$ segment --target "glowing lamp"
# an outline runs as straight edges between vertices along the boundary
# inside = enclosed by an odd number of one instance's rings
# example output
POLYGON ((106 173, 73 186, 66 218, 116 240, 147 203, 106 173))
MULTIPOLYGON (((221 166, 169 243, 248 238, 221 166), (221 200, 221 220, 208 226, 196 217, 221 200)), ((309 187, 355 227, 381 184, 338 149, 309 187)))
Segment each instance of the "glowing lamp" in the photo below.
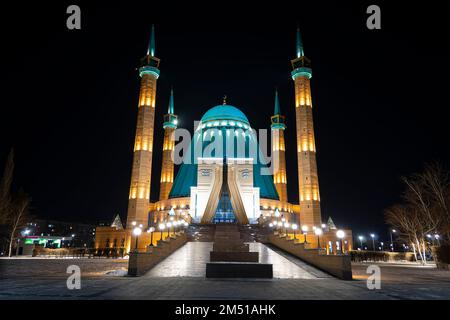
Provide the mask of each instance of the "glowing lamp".
POLYGON ((343 230, 339 230, 336 232, 336 236, 340 239, 343 239, 345 236, 345 232, 343 230))
POLYGON ((137 236, 141 235, 142 231, 142 229, 138 227, 137 227, 133 229, 133 233, 136 237, 137 236))

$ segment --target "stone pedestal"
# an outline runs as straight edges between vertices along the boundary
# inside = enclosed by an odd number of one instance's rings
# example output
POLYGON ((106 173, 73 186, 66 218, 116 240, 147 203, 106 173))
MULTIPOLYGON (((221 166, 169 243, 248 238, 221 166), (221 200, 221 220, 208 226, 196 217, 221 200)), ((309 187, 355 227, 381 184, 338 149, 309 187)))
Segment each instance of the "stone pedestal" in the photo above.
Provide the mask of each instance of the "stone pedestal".
POLYGON ((209 278, 273 278, 273 265, 271 264, 254 263, 238 262, 213 262, 207 263, 206 270, 206 277, 209 278))

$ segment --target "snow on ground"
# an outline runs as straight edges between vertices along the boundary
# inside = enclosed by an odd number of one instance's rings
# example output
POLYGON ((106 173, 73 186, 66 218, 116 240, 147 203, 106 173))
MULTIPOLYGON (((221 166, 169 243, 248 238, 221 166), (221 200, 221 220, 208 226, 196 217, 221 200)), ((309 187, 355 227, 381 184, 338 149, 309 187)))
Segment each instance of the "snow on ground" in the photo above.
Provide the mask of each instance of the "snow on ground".
POLYGON ((50 258, 28 258, 23 259, 13 258, 2 258, 0 261, 0 279, 11 278, 44 277, 44 278, 67 277, 67 268, 72 265, 79 266, 83 277, 84 276, 102 276, 108 271, 115 270, 119 270, 123 268, 127 269, 128 265, 128 259, 112 259, 84 258, 72 259, 50 258))

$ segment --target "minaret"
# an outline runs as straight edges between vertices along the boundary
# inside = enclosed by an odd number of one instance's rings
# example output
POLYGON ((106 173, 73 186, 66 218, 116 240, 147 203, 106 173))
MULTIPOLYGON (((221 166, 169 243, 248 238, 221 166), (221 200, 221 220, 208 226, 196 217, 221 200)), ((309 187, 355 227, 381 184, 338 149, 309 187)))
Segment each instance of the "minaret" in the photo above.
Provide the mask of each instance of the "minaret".
POLYGON ((174 114, 174 105, 173 88, 170 93, 170 97, 168 109, 168 113, 164 117, 164 121, 163 125, 164 131, 164 139, 163 144, 162 163, 160 185, 160 200, 168 199, 169 194, 173 184, 174 176, 174 172, 173 151, 175 146, 175 142, 172 136, 174 132, 177 127, 178 120, 177 119, 177 115, 174 114))
POLYGON ((312 75, 311 62, 304 54, 303 46, 299 29, 297 29, 297 38, 296 49, 297 57, 291 61, 293 69, 291 73, 293 79, 295 83, 295 98, 296 120, 297 143, 298 171, 300 210, 300 221, 302 225, 306 225, 310 227, 321 225, 321 216, 319 186, 316 159, 316 152, 313 123, 313 118, 310 81, 312 75))
POLYGON ((148 223, 148 218, 151 178, 154 126, 156 88, 157 80, 160 74, 159 66, 160 60, 155 57, 155 43, 154 26, 152 26, 150 42, 146 56, 142 58, 139 70, 139 74, 141 78, 135 141, 134 150, 128 208, 127 223, 126 228, 131 229, 133 221, 146 227, 148 223))
POLYGON ((284 131, 286 127, 285 124, 285 117, 281 114, 280 109, 280 105, 277 91, 275 91, 275 101, 274 114, 271 118, 272 139, 272 158, 279 162, 274 164, 274 176, 273 174, 274 183, 281 202, 288 202, 287 189, 286 167, 285 152, 285 146, 284 131))

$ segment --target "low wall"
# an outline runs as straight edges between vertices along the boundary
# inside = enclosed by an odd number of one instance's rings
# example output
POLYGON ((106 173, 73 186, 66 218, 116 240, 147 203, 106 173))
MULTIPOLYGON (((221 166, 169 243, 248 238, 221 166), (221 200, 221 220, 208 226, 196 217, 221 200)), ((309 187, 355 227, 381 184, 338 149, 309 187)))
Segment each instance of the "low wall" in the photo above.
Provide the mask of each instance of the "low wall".
POLYGON ((269 243, 270 243, 281 249, 294 255, 317 268, 341 279, 346 280, 352 280, 351 259, 349 255, 333 255, 319 254, 319 249, 305 249, 303 243, 295 243, 292 239, 288 240, 272 234, 268 236, 269 243))
POLYGON ((381 261, 386 262, 407 261, 411 262, 415 260, 413 252, 400 252, 378 251, 354 250, 350 252, 352 262, 361 262, 370 261, 377 262, 381 261))
POLYGON ((164 240, 158 242, 157 246, 149 247, 147 252, 130 252, 129 257, 128 275, 133 276, 139 276, 144 274, 147 272, 158 263, 167 257, 187 242, 186 234, 182 233, 175 238, 171 238, 170 241, 164 240))

